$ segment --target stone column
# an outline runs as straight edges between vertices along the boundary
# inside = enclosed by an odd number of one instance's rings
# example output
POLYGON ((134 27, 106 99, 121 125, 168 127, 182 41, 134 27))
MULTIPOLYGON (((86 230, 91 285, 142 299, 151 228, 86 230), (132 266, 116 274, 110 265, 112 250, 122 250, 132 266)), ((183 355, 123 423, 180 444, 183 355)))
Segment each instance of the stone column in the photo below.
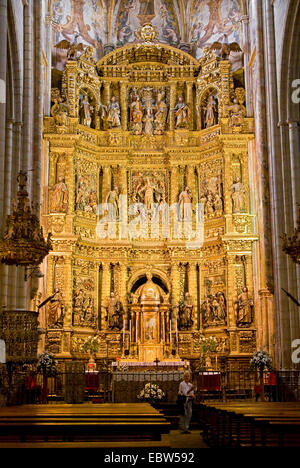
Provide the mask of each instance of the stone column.
POLYGON ((291 173, 293 208, 293 213, 294 225, 296 226, 299 213, 299 209, 297 205, 300 201, 300 189, 299 185, 300 175, 300 163, 299 159, 300 149, 300 121, 288 120, 289 132, 290 159, 291 169, 291 173))
MULTIPOLYGON (((3 209, 4 213, 4 221, 7 215, 11 213, 11 185, 13 181, 12 176, 12 161, 13 157, 12 152, 13 130, 13 120, 8 120, 6 127, 6 134, 5 157, 5 174, 4 185, 5 189, 4 194, 4 205, 3 209)), ((7 295, 9 284, 10 284, 8 276, 9 272, 11 268, 5 265, 2 266, 3 272, 2 280, 0 286, 0 296, 2 300, 1 306, 3 305, 7 305, 7 295)))
POLYGON ((240 18, 242 25, 242 35, 243 41, 242 48, 244 55, 244 69, 246 97, 246 102, 247 116, 253 116, 253 102, 252 97, 253 95, 251 87, 251 78, 249 66, 250 56, 251 52, 250 47, 249 21, 249 16, 245 15, 240 18))
POLYGON ((122 128, 125 132, 127 130, 128 120, 128 106, 127 87, 127 83, 123 82, 121 82, 120 87, 120 98, 121 118, 121 122, 122 128))
POLYGON ((2 231, 3 223, 3 210, 4 184, 4 166, 5 162, 4 158, 5 152, 5 143, 6 121, 6 78, 7 56, 7 0, 0 0, 0 42, 1 46, 0 65, 0 182, 1 186, 0 195, 0 231, 2 231))

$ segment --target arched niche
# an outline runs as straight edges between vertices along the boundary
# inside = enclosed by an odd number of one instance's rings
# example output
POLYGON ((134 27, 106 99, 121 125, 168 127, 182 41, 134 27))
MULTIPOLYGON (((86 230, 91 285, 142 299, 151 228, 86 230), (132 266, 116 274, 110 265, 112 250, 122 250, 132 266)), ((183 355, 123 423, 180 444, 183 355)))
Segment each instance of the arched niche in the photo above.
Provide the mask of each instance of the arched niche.
MULTIPOLYGON (((133 294, 135 294, 139 287, 147 282, 147 273, 144 268, 135 272, 130 279, 128 283, 128 289, 127 287, 129 298, 133 294)), ((171 289, 171 284, 166 274, 158 270, 155 269, 151 270, 152 280, 162 291, 164 295, 169 296, 171 289)))
POLYGON ((79 123, 83 125, 87 126, 91 128, 97 128, 97 122, 99 103, 99 98, 96 97, 92 88, 85 84, 85 85, 81 87, 78 91, 78 111, 79 123), (90 115, 90 123, 89 125, 88 111, 90 115), (85 105, 85 100, 88 101, 85 105))
POLYGON ((219 99, 218 101, 219 89, 214 86, 209 86, 204 89, 199 97, 198 103, 199 109, 200 127, 201 131, 203 129, 209 128, 219 123, 219 99))

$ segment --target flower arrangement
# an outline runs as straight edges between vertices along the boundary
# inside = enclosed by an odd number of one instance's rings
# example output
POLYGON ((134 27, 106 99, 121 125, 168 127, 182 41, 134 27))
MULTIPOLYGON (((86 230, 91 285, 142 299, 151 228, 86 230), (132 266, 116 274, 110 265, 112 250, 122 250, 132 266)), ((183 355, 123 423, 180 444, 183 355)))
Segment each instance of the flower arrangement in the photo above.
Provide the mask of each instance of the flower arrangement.
POLYGON ((205 355, 216 351, 217 347, 217 341, 216 337, 211 337, 213 336, 206 337, 202 336, 200 339, 200 342, 201 354, 205 355))
POLYGON ((39 357, 38 363, 37 366, 37 372, 48 376, 52 376, 56 374, 57 372, 57 362, 52 354, 47 352, 43 352, 39 357))
POLYGON ((250 362, 250 368, 256 368, 262 371, 266 368, 268 369, 272 369, 272 359, 268 354, 266 351, 260 351, 253 352, 253 356, 250 362))
POLYGON ((161 390, 157 384, 147 383, 145 386, 137 396, 138 399, 143 400, 162 400, 165 396, 165 394, 162 389, 161 390))
POLYGON ((82 349, 83 352, 90 352, 91 354, 94 353, 98 352, 100 346, 99 341, 97 336, 91 337, 93 336, 89 336, 85 343, 83 344, 81 349, 82 349))

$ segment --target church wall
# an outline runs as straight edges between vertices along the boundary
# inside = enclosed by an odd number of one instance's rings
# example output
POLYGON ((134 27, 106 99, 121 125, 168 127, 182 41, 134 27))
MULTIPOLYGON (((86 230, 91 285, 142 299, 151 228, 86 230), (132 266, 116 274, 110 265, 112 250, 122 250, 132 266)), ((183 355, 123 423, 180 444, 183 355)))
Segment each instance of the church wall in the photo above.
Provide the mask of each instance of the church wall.
MULTIPOLYGON (((40 168, 41 162, 41 156, 43 101, 42 43, 44 34, 41 24, 42 11, 40 9, 42 2, 9 0, 1 2, 2 11, 7 15, 8 19, 2 19, 0 30, 5 36, 1 42, 1 70, 7 79, 6 90, 6 102, 5 109, 1 114, 1 119, 5 119, 2 128, 2 135, 4 147, 1 153, 4 172, 0 173, 0 182, 2 199, 0 205, 4 218, 1 214, 1 223, 10 212, 12 200, 16 197, 17 187, 17 175, 20 170, 35 170, 29 173, 29 192, 38 203, 40 198, 41 180, 40 168)), ((1 290, 1 305, 11 308, 28 308, 32 299, 38 290, 34 280, 24 283, 24 268, 12 266, 1 266, 2 273, 1 290)))

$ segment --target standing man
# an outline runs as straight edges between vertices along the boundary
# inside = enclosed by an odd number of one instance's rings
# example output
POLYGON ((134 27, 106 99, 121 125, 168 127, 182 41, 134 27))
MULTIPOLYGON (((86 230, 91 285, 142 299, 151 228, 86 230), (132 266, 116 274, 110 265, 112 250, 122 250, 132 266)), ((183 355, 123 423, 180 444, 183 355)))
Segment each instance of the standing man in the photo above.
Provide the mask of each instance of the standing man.
POLYGON ((190 381, 190 374, 188 371, 184 373, 184 380, 180 383, 179 388, 178 394, 185 397, 184 410, 184 414, 181 418, 180 424, 182 427, 182 433, 186 434, 190 434, 189 427, 192 415, 192 402, 194 398, 194 387, 190 381))

